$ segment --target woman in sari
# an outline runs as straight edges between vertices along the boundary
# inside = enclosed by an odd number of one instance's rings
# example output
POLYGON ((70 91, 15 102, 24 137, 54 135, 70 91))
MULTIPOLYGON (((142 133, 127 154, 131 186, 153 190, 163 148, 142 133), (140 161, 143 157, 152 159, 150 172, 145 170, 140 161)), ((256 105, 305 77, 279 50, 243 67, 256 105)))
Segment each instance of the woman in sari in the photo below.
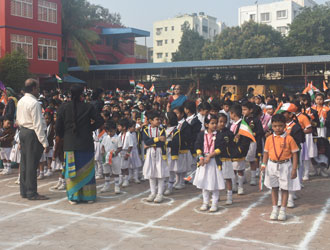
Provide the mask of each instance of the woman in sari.
POLYGON ((59 109, 57 113, 56 128, 56 134, 64 140, 63 145, 65 166, 64 167, 64 174, 66 185, 67 196, 70 204, 76 204, 82 201, 92 203, 96 200, 96 186, 94 160, 94 145, 92 132, 102 126, 104 121, 94 106, 88 103, 84 103, 83 87, 79 85, 73 85, 71 88, 71 102, 63 104, 59 109))
POLYGON ((181 94, 181 86, 179 85, 175 85, 174 90, 174 95, 173 95, 169 97, 169 101, 167 107, 167 112, 173 111, 174 108, 182 106, 184 102, 188 99, 187 96, 189 96, 194 87, 192 84, 190 87, 187 95, 185 95, 181 94))

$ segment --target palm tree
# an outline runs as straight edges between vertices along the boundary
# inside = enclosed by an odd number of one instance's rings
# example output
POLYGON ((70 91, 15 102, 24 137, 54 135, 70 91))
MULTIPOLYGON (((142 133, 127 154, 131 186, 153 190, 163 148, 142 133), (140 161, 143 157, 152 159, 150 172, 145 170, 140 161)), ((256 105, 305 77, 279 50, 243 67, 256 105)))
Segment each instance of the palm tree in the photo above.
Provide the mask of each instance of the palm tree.
POLYGON ((63 61, 67 63, 68 57, 68 50, 70 44, 76 57, 78 65, 85 71, 88 71, 90 65, 90 61, 88 57, 88 54, 92 55, 97 62, 95 55, 92 50, 91 46, 97 42, 100 38, 98 34, 95 31, 91 30, 97 20, 93 18, 91 18, 93 9, 87 0, 66 0, 62 2, 62 42, 64 50, 63 61))

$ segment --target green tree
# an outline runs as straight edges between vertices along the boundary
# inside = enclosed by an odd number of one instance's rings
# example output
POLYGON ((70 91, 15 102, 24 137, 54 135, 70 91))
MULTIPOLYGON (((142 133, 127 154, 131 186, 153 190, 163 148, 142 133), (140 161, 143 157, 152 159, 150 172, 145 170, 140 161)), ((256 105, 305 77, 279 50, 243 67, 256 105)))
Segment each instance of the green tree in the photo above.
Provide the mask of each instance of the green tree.
POLYGON ((27 78, 31 77, 31 75, 29 71, 29 63, 24 53, 20 51, 15 51, 10 54, 6 54, 5 56, 0 59, 0 81, 2 81, 5 85, 5 86, 13 88, 16 92, 20 91, 24 85, 24 83, 27 78))
POLYGON ((242 27, 230 27, 225 29, 220 35, 215 38, 214 42, 210 43, 206 43, 203 49, 203 59, 222 59, 245 58, 277 57, 284 55, 286 50, 285 41, 280 32, 274 30, 270 25, 260 24, 250 21, 242 25, 242 27))
POLYGON ((323 5, 319 5, 313 8, 305 8, 294 20, 290 26, 290 29, 288 39, 288 45, 290 49, 290 54, 296 56, 330 54, 330 4, 329 2, 323 5))
POLYGON ((92 5, 86 0, 73 0, 67 1, 67 0, 62 2, 62 42, 64 50, 64 54, 63 59, 67 63, 68 51, 70 44, 76 57, 78 65, 86 71, 89 69, 90 61, 88 55, 91 55, 97 63, 97 61, 92 49, 92 45, 96 43, 100 38, 98 34, 92 29, 97 22, 106 22, 121 25, 121 18, 118 13, 110 14, 109 10, 98 5, 92 5))
POLYGON ((184 61, 197 60, 201 60, 202 58, 202 50, 204 46, 205 41, 202 36, 199 35, 197 31, 192 30, 187 22, 186 21, 182 27, 182 29, 183 33, 178 50, 173 56, 172 61, 184 61))

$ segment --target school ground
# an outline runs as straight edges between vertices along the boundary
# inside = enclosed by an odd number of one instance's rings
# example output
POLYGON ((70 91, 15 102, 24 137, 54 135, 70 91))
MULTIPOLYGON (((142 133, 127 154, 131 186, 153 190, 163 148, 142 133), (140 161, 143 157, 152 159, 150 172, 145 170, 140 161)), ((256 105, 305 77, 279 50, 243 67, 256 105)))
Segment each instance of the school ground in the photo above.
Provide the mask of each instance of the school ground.
MULTIPOLYGON (((0 177, 0 249, 101 249, 142 249, 146 250, 163 249, 206 249, 210 250, 227 249, 330 249, 330 179, 318 177, 306 182, 304 189, 298 193, 299 198, 296 202, 296 208, 287 210, 288 218, 287 222, 280 222, 270 221, 271 203, 269 191, 258 192, 256 187, 245 186, 246 195, 240 196, 234 195, 234 204, 230 206, 225 206, 225 192, 221 193, 220 209, 217 213, 199 212, 201 203, 200 191, 189 185, 183 190, 177 191, 161 205, 147 203, 145 199, 148 194, 148 181, 141 184, 133 184, 129 187, 124 189, 122 194, 118 195, 111 193, 99 194, 97 202, 93 204, 70 205, 67 201, 65 192, 55 191, 51 188, 56 182, 56 177, 39 181, 39 192, 50 197, 49 201, 30 201, 20 198, 18 191, 18 186, 14 184, 15 175, 0 177)), ((98 182, 99 188, 102 182, 98 182)))

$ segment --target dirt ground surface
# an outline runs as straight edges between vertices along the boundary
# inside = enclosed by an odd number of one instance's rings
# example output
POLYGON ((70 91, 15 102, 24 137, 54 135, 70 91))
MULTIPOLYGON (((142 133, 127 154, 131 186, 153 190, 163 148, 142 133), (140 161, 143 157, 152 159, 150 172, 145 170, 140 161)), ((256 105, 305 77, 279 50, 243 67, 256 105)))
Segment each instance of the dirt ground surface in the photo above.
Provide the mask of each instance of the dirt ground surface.
MULTIPOLYGON (((269 216, 272 209, 270 193, 267 189, 260 193, 256 187, 245 184, 245 195, 233 194, 234 204, 229 206, 225 205, 225 191, 221 192, 218 212, 214 213, 198 211, 201 204, 201 191, 188 184, 184 190, 176 191, 161 204, 147 203, 145 199, 149 194, 149 186, 147 181, 140 184, 133 184, 122 190, 122 194, 116 196, 113 191, 108 193, 98 193, 97 203, 70 205, 67 200, 65 192, 57 191, 51 188, 57 183, 56 175, 38 182, 38 190, 40 194, 46 195, 51 199, 46 201, 29 201, 20 197, 18 185, 14 183, 17 175, 0 176, 0 249, 104 249, 142 249, 146 250, 163 249, 206 249, 210 250, 227 249, 330 249, 330 178, 313 177, 310 181, 305 182, 305 187, 297 193, 296 207, 292 209, 287 209, 288 218, 287 222, 270 221, 269 216)), ((102 187, 103 180, 99 180, 98 189, 102 187)))

